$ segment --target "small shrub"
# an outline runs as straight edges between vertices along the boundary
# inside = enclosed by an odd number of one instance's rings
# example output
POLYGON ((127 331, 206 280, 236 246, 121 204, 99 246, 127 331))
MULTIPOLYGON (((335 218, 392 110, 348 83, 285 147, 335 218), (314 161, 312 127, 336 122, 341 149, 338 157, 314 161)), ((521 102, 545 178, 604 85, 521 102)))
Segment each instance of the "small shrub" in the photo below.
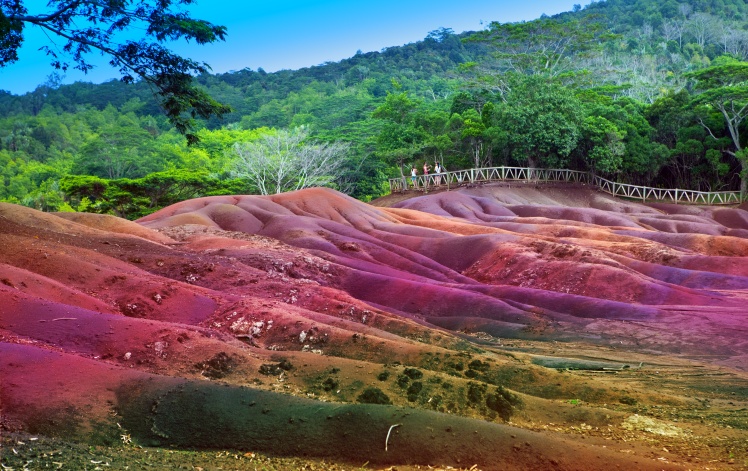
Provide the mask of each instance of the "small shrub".
POLYGON ((503 420, 508 421, 511 417, 516 409, 522 405, 521 399, 516 395, 506 390, 502 387, 498 387, 495 393, 489 394, 486 398, 486 406, 497 413, 503 420))
POLYGON ((477 404, 481 402, 483 398, 483 396, 487 389, 487 385, 480 383, 476 383, 470 382, 468 385, 467 398, 470 403, 477 404))
POLYGON ((438 395, 434 395, 431 399, 430 405, 432 409, 438 410, 441 409, 441 403, 443 399, 442 397, 438 395))
POLYGON ((423 377, 423 373, 419 370, 415 368, 406 368, 403 372, 403 374, 410 378, 414 380, 419 379, 423 377))
POLYGON ((471 362, 470 362, 468 366, 469 370, 474 370, 484 372, 488 371, 488 370, 490 366, 486 361, 486 363, 482 362, 479 360, 475 360, 471 362))
POLYGON ((377 377, 378 380, 381 381, 385 381, 389 378, 390 374, 388 371, 384 371, 380 373, 379 373, 377 377))
POLYGON ((358 403, 372 404, 391 404, 390 398, 382 391, 379 388, 372 387, 365 389, 357 398, 358 403))
POLYGON ((280 375, 283 371, 290 371, 293 367, 290 361, 283 359, 279 363, 275 364, 264 364, 260 366, 259 370, 260 374, 276 376, 274 375, 280 375))
POLYGON ((412 402, 416 401, 420 392, 421 392, 423 388, 423 384, 420 382, 414 382, 408 387, 407 394, 407 399, 412 402))
POLYGON ((331 377, 328 377, 323 383, 323 389, 328 392, 330 391, 337 390, 339 386, 339 381, 331 377))
POLYGON ((224 352, 220 352, 210 359, 196 364, 195 367, 201 370, 202 375, 211 379, 219 379, 224 377, 232 371, 236 365, 236 360, 234 359, 224 352))
POLYGON ((404 375, 398 375, 397 382, 397 383, 400 387, 405 388, 408 384, 410 380, 411 379, 407 376, 403 374, 404 375))

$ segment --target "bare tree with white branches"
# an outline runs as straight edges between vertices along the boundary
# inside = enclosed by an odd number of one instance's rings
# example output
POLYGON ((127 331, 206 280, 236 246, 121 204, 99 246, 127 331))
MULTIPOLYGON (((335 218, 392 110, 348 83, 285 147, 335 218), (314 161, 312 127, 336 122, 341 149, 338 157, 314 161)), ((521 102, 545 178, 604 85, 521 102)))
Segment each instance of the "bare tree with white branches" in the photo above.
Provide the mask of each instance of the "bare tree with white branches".
POLYGON ((344 160, 349 150, 349 144, 340 142, 328 143, 316 143, 308 142, 309 132, 306 128, 300 127, 292 130, 281 130, 265 135, 254 141, 236 143, 233 148, 235 156, 233 175, 240 178, 247 178, 254 183, 263 195, 279 193, 317 186, 331 186, 341 174, 344 160))
POLYGON ((699 46, 703 48, 711 40, 717 26, 717 22, 714 16, 706 13, 694 13, 689 19, 686 26, 687 30, 693 37, 699 46))
POLYGON ((663 37, 666 42, 672 40, 678 39, 680 45, 683 29, 682 25, 679 21, 675 20, 667 20, 662 23, 661 32, 663 37))
POLYGON ((723 39, 725 51, 726 54, 731 54, 743 61, 748 60, 748 32, 742 31, 735 29, 730 29, 731 34, 723 39))

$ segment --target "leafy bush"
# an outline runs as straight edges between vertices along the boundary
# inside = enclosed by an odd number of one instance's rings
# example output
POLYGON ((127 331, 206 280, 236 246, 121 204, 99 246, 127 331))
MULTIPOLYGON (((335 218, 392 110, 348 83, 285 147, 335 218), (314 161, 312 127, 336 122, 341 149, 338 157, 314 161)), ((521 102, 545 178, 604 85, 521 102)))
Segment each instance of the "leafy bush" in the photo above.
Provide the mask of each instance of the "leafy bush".
POLYGON ((290 361, 286 359, 282 359, 279 363, 275 364, 264 364, 260 366, 259 371, 262 374, 271 376, 279 375, 285 371, 290 371, 293 367, 290 361))
POLYGON ((378 388, 373 387, 369 387, 362 392, 357 398, 358 403, 373 404, 391 404, 390 398, 382 391, 378 388))
POLYGON ((490 409, 498 413, 501 418, 506 421, 513 415, 515 409, 522 405, 521 399, 516 395, 506 390, 502 387, 498 387, 495 393, 489 394, 486 398, 486 406, 490 409))
POLYGON ((323 383, 323 389, 328 392, 330 391, 337 390, 339 386, 339 381, 331 377, 328 377, 323 383))
POLYGON ((487 362, 483 362, 479 360, 475 360, 471 362, 470 362, 468 366, 469 369, 484 372, 488 371, 488 370, 490 366, 487 362))
POLYGON ((411 379, 407 376, 403 374, 399 375, 398 374, 397 383, 400 387, 405 388, 408 384, 410 380, 411 379))
POLYGON ((409 387, 407 391, 407 399, 412 402, 416 401, 420 392, 423 390, 423 384, 420 382, 413 382, 409 387))
POLYGON ((477 404, 481 402, 485 393, 487 389, 486 384, 470 382, 468 385, 467 398, 469 402, 473 404, 477 404))
POLYGON ((220 352, 210 359, 196 364, 195 367, 201 370, 202 375, 211 379, 219 379, 225 377, 233 370, 237 363, 236 360, 224 352, 220 352))
POLYGON ((422 378, 423 377, 423 373, 419 370, 414 368, 406 368, 403 372, 403 374, 413 380, 422 378))

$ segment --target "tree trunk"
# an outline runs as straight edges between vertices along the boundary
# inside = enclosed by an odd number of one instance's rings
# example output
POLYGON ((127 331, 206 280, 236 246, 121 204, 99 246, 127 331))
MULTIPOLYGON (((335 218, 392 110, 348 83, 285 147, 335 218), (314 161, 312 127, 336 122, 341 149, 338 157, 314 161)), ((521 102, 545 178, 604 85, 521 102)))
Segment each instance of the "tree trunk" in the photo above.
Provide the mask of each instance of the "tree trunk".
POLYGON ((405 191, 408 190, 408 184, 407 179, 404 172, 403 173, 404 159, 402 156, 398 159, 398 166, 400 174, 401 187, 401 191, 405 191))
POLYGON ((527 159, 529 168, 537 168, 538 162, 537 164, 537 159, 533 156, 528 156, 527 159))

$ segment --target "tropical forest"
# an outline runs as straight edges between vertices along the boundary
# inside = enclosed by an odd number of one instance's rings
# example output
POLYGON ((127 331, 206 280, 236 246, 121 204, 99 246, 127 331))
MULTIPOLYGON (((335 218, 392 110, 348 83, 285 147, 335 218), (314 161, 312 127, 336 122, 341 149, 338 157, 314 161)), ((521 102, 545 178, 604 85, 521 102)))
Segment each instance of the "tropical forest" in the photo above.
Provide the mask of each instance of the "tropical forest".
POLYGON ((711 191, 745 189, 748 167, 744 133, 748 99, 748 6, 743 0, 606 0, 562 14, 521 23, 491 23, 482 31, 457 34, 446 28, 436 29, 421 41, 298 70, 267 73, 261 69, 197 76, 199 87, 231 110, 221 117, 198 121, 195 142, 189 142, 164 116, 148 84, 120 82, 60 84, 54 73, 32 92, 19 96, 0 91, 0 199, 47 211, 84 211, 106 213, 134 219, 190 197, 226 194, 266 194, 315 185, 329 186, 366 202, 390 191, 386 180, 437 161, 447 170, 501 166, 523 166, 585 170, 622 183, 711 191), (271 145, 267 139, 295 140, 297 146, 323 145, 336 163, 314 178, 297 169, 265 183, 246 164, 249 146, 271 145))

